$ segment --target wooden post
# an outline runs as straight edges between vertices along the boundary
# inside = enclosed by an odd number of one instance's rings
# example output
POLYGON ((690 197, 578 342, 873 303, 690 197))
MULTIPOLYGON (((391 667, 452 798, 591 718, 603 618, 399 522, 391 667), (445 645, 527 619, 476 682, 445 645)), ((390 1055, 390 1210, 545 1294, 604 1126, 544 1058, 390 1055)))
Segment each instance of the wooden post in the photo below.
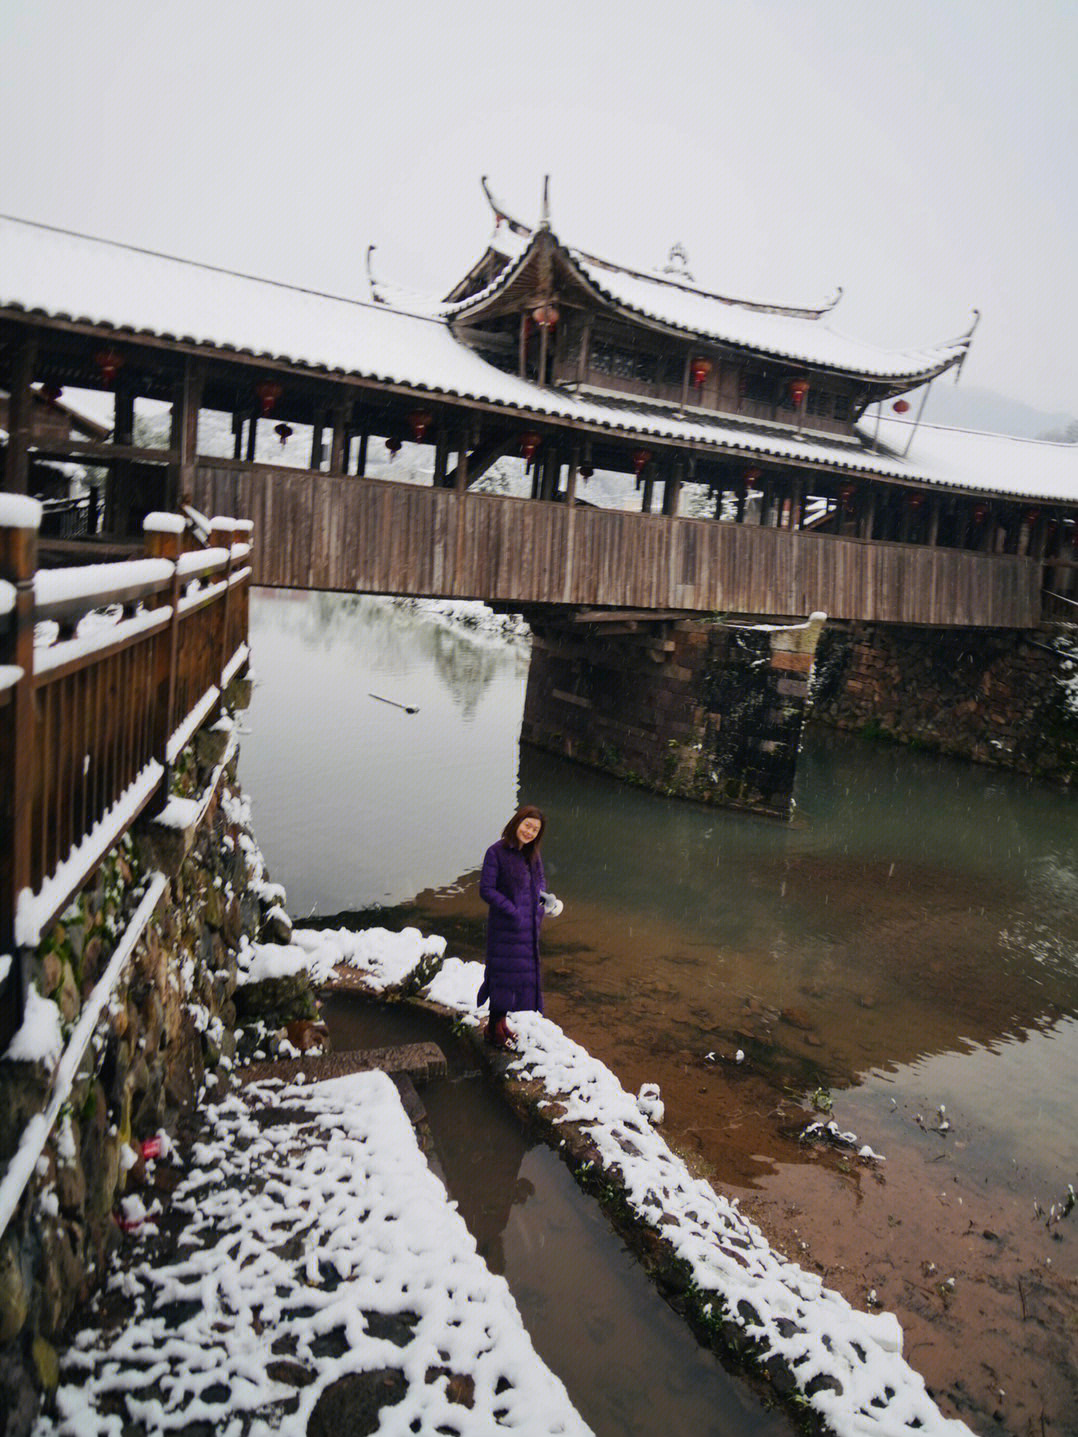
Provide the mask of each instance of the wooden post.
POLYGON ((435 457, 433 485, 436 489, 446 487, 446 478, 448 466, 449 442, 448 429, 444 419, 439 419, 436 430, 435 457))
POLYGON ((28 493, 29 471, 29 449, 31 437, 32 409, 31 385, 37 353, 37 342, 33 336, 28 335, 17 343, 13 358, 9 409, 9 437, 7 449, 4 486, 10 492, 24 494, 28 493))
POLYGON ((526 313, 522 311, 520 319, 518 354, 518 372, 520 378, 526 378, 526 365, 527 335, 529 319, 526 313))
POLYGON ((243 426, 243 416, 241 411, 237 409, 232 416, 232 430, 234 438, 233 449, 233 460, 240 461, 242 454, 243 426))
POLYGON ((319 470, 322 461, 323 449, 323 427, 324 415, 320 409, 315 416, 315 421, 312 428, 312 437, 309 466, 310 470, 319 470))
POLYGON ((179 607, 182 590, 177 563, 182 547, 183 533, 166 530, 152 530, 145 533, 144 543, 148 557, 168 559, 173 565, 168 601, 172 610, 168 627, 157 636, 154 652, 153 713, 151 718, 153 738, 153 756, 161 765, 162 775, 157 791, 149 806, 150 813, 158 813, 167 801, 170 787, 168 747, 174 724, 179 648, 179 607))
POLYGON ((670 517, 676 516, 679 503, 683 472, 683 461, 677 460, 667 471, 663 498, 662 513, 670 517))
POLYGON ((463 494, 467 490, 468 480, 468 449, 469 437, 466 427, 461 439, 461 443, 458 453, 455 481, 455 489, 458 494, 463 494))
POLYGON ((552 439, 544 448, 540 497, 544 501, 553 501, 556 495, 560 473, 560 457, 555 443, 552 439))
POLYGON ((645 470, 641 508, 641 513, 651 514, 654 488, 654 464, 649 462, 645 470))
MULTIPOLYGON (((169 467, 166 507, 175 513, 185 498, 193 492, 197 452, 198 420, 204 382, 205 368, 203 361, 189 356, 185 361, 183 380, 175 391, 172 416, 172 449, 176 457, 169 467)), ((252 418, 252 436, 255 428, 252 418)))
POLYGON ((540 385, 545 385, 548 359, 549 341, 549 326, 545 324, 540 326, 540 337, 538 369, 539 367, 538 380, 540 385))
POLYGON ((928 547, 937 547, 938 539, 941 503, 939 495, 933 495, 930 504, 927 538, 926 542, 928 547))
POLYGON ((566 484, 566 504, 570 509, 576 505, 576 490, 580 459, 580 449, 579 444, 572 446, 566 484))
POLYGON ((870 485, 865 495, 860 522, 860 539, 870 540, 874 537, 875 519, 877 496, 875 487, 870 485))
POLYGON ((369 429, 365 426, 360 432, 357 459, 356 476, 360 478, 366 477, 367 458, 369 435, 369 429))
POLYGON ((347 405, 337 404, 331 410, 332 427, 329 472, 335 476, 344 473, 344 459, 347 405))
POLYGON ((686 352, 684 364, 680 401, 680 408, 686 409, 690 380, 692 354, 690 350, 686 352))
POLYGON ((791 497, 789 517, 789 528, 793 531, 798 530, 801 526, 803 514, 803 496, 804 488, 803 481, 799 479, 794 482, 791 491, 791 497))
POLYGON ((258 410, 252 407, 248 419, 248 431, 245 457, 247 463, 251 464, 255 463, 258 410))
POLYGON ((590 352, 593 320, 590 315, 584 323, 578 360, 577 381, 579 385, 586 382, 587 375, 590 364, 590 352))
POLYGON ((31 856, 33 799, 33 760, 37 739, 33 692, 34 592, 40 505, 27 498, 5 501, 11 506, 0 525, 0 576, 14 587, 14 602, 6 632, 0 629, 0 668, 13 665, 22 672, 1 696, 0 708, 0 953, 12 954, 12 969, 0 992, 0 1052, 4 1051, 23 1019, 29 955, 16 944, 15 919, 19 893, 32 886, 31 856))

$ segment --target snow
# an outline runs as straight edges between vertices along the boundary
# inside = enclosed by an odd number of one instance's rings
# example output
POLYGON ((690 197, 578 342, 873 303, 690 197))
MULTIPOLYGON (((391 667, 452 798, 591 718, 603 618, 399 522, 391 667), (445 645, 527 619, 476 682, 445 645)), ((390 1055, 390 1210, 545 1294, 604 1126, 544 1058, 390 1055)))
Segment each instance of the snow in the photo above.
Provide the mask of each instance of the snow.
MULTIPOLYGON (((0 218, 0 305, 210 345, 400 385, 433 394, 451 395, 600 429, 764 457, 807 461, 835 470, 951 484, 957 481, 891 454, 875 454, 864 443, 832 435, 795 434, 788 425, 702 415, 679 418, 675 410, 629 400, 619 404, 539 386, 493 367, 453 336, 446 322, 375 303, 333 297, 80 236, 22 221, 0 218)), ((745 310, 746 323, 801 325, 826 337, 830 333, 816 322, 745 310)), ((921 351, 893 360, 892 369, 906 375, 951 351, 921 351)), ((862 346, 841 353, 869 364, 878 352, 862 346)), ((833 360, 841 357, 837 346, 851 344, 834 336, 826 341, 833 360)))
POLYGON ((0 526, 12 528, 37 530, 40 526, 42 506, 40 501, 27 496, 10 493, 0 493, 0 526))
MULTIPOLYGON (((537 1356, 504 1279, 487 1270, 464 1223, 427 1165, 390 1078, 375 1071, 313 1084, 251 1086, 207 1109, 208 1128, 173 1196, 173 1207, 190 1214, 179 1254, 171 1262, 140 1260, 115 1283, 134 1303, 135 1315, 104 1340, 92 1329, 78 1336, 64 1359, 51 1432, 58 1437, 104 1437, 121 1429, 114 1404, 121 1399, 129 1423, 157 1432, 188 1429, 195 1422, 219 1432, 303 1437, 321 1395, 347 1375, 396 1368, 407 1386, 400 1401, 381 1410, 380 1433, 453 1431, 463 1437, 483 1437, 502 1428, 521 1434, 587 1434, 562 1385, 537 1356), (455 1380, 474 1378, 471 1407, 455 1400, 455 1380), (400 1315, 396 1340, 378 1334, 381 1320, 400 1315), (282 1380, 281 1366, 301 1369, 302 1385, 282 1380), (268 1110, 271 1121, 258 1123, 256 1110, 268 1110)), ((144 1223, 128 1241, 140 1244, 144 1223)))
POLYGON ((178 535, 182 534, 186 528, 186 521, 183 516, 167 512, 155 511, 145 515, 142 528, 144 532, 167 533, 178 535))
POLYGON ((135 780, 95 824, 90 831, 45 881, 36 895, 27 887, 19 892, 16 904, 15 941, 17 946, 35 948, 40 941, 43 929, 58 909, 128 829, 160 782, 163 771, 159 761, 150 760, 135 780))
POLYGON ((63 1039, 58 1005, 42 995, 31 985, 27 990, 25 1012, 22 1024, 13 1037, 4 1055, 5 1060, 19 1062, 43 1062, 51 1072, 55 1067, 63 1048, 63 1039))
MULTIPOLYGON (((84 1056, 111 995, 167 885, 165 876, 157 872, 150 876, 146 891, 115 949, 107 966, 85 1003, 65 1049, 53 1073, 51 1094, 44 1111, 33 1116, 23 1130, 19 1145, 0 1182, 0 1235, 4 1232, 37 1165, 49 1136, 69 1096, 84 1056)), ((47 1021, 41 1014, 40 1003, 46 1003, 57 1011, 49 999, 40 998, 32 988, 28 993, 26 1017, 11 1046, 22 1046, 31 1052, 38 1046, 37 1057, 45 1060, 47 1049, 40 1046, 48 1041, 44 1031, 47 1021), (32 1026, 31 1032, 23 1037, 28 1020, 32 1026), (38 1001, 30 1001, 30 991, 38 1001)))
MULTIPOLYGON (((619 1177, 637 1219, 657 1230, 690 1268, 699 1293, 745 1330, 765 1357, 776 1354, 786 1361, 803 1393, 817 1375, 831 1377, 835 1382, 805 1398, 839 1437, 891 1437, 916 1431, 923 1437, 956 1437, 969 1431, 962 1422, 944 1418, 927 1393, 923 1379, 902 1358, 902 1329, 893 1314, 858 1311, 815 1276, 771 1249, 761 1231, 706 1182, 694 1177, 651 1124, 662 1103, 655 1085, 645 1085, 639 1098, 626 1091, 613 1073, 541 1014, 514 1013, 517 1055, 510 1065, 512 1075, 539 1084, 546 1096, 540 1103, 553 1123, 575 1123, 597 1149, 604 1170, 619 1177), (641 1098, 652 1113, 641 1113, 641 1098)), ((425 965, 446 952, 444 939, 408 928, 399 933, 377 928, 359 932, 297 930, 292 942, 322 966, 342 961, 360 969, 375 992, 424 976, 421 994, 473 1027, 482 1016, 475 1001, 483 965, 446 956, 432 978, 425 965)))
MULTIPOLYGON (((1036 500, 1078 502, 1078 444, 1028 439, 943 426, 922 424, 915 427, 911 420, 885 416, 879 422, 879 438, 885 457, 902 455, 912 437, 907 463, 931 474, 936 482, 948 488, 1036 500)), ((863 418, 858 428, 866 440, 872 443, 877 431, 875 408, 863 418)))
POLYGON ((148 610, 141 610, 130 618, 119 620, 95 614, 85 616, 75 638, 61 642, 35 646, 34 669, 39 674, 76 660, 89 658, 92 654, 121 642, 129 641, 139 636, 146 636, 170 623, 172 611, 170 605, 148 610))
POLYGON ((14 610, 16 599, 16 592, 14 586, 6 580, 0 580, 0 615, 6 615, 14 610))
POLYGON ((172 764, 190 741, 220 698, 220 691, 216 686, 211 685, 169 738, 166 751, 167 761, 172 764))
POLYGON ((10 688, 17 684, 23 676, 24 670, 18 665, 0 665, 0 692, 10 688))
POLYGON ((51 606, 85 601, 100 604, 122 600, 126 591, 152 584, 169 582, 174 565, 168 559, 138 559, 115 563, 88 565, 78 567, 38 571, 34 578, 35 603, 38 609, 47 609, 51 606))
POLYGON ((176 571, 181 578, 188 578, 201 575, 218 568, 223 568, 227 565, 229 557, 228 549, 220 547, 189 551, 181 555, 176 564, 176 571))

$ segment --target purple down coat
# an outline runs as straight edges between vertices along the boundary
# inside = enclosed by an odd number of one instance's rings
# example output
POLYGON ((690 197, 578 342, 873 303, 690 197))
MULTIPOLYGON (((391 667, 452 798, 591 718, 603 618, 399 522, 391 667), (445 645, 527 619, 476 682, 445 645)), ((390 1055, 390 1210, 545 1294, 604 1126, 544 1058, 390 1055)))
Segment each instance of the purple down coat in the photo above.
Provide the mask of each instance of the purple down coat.
POLYGON ((499 840, 485 854, 480 881, 480 895, 489 906, 485 976, 478 995, 479 1004, 488 998, 493 1012, 542 1011, 543 1007, 539 960, 539 932, 543 913, 539 895, 545 887, 543 864, 538 854, 530 865, 522 852, 499 840))

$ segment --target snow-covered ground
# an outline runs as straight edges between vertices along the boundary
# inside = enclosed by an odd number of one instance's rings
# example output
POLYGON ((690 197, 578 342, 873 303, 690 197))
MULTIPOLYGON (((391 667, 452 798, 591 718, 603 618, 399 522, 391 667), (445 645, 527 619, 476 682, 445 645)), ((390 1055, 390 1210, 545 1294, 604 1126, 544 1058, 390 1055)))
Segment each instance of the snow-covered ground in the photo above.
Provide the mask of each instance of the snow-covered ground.
MULTIPOLYGON (((89 1326, 66 1356, 57 1398, 58 1420, 40 1419, 36 1436, 101 1437, 125 1430, 119 1409, 143 1431, 166 1432, 204 1424, 227 1437, 302 1436, 320 1403, 318 1431, 348 1416, 350 1400, 366 1412, 381 1399, 380 1433, 453 1431, 463 1437, 487 1437, 495 1430, 585 1437, 589 1430, 571 1404, 562 1384, 537 1356, 504 1279, 488 1271, 462 1219, 427 1165, 391 1079, 377 1071, 308 1084, 254 1083, 206 1110, 206 1130, 172 1199, 172 1209, 188 1216, 172 1260, 158 1260, 152 1209, 137 1227, 145 1256, 111 1282, 134 1309, 111 1331, 89 1326)), ((127 1220, 138 1223, 143 1211, 133 1204, 127 1220)))
MULTIPOLYGON (((540 1083, 546 1095, 540 1102, 553 1124, 574 1124, 594 1145, 603 1174, 619 1183, 637 1219, 660 1232, 676 1255, 689 1265, 702 1310, 737 1324, 755 1345, 762 1360, 778 1356, 790 1370, 802 1395, 840 1437, 964 1434, 970 1430, 960 1421, 945 1418, 927 1393, 923 1379, 903 1360, 901 1329, 893 1314, 860 1312, 820 1280, 771 1249, 760 1230, 729 1201, 693 1175, 656 1130, 647 1112, 662 1112, 655 1092, 632 1096, 607 1067, 566 1036, 558 1026, 538 1014, 516 1014, 517 1052, 509 1077, 540 1083)), ((321 982, 341 963, 360 970, 371 990, 381 993, 422 976, 421 995, 470 1027, 479 1026, 484 1014, 475 1001, 483 966, 446 955, 445 939, 409 927, 398 933, 376 928, 363 931, 300 930, 271 956, 275 972, 309 967, 321 982)), ((263 944, 258 955, 260 968, 272 961, 263 944)))

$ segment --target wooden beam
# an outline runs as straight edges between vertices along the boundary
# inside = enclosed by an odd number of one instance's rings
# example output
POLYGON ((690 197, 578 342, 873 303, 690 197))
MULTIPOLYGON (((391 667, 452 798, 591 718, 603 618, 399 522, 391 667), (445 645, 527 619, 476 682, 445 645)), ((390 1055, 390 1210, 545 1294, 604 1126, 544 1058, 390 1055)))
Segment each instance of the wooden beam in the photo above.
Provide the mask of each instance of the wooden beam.
POLYGON ((332 435, 330 455, 330 467, 329 472, 333 474, 343 474, 345 470, 345 443, 347 411, 350 406, 339 404, 332 409, 332 435))
POLYGON ((169 464, 167 504, 174 513, 184 498, 193 492, 197 453, 198 421, 205 376, 205 362, 195 358, 187 358, 183 378, 177 389, 173 407, 173 446, 176 454, 169 464))
POLYGON ((443 418, 439 418, 436 431, 435 458, 433 484, 436 489, 446 487, 446 479, 448 463, 449 444, 448 428, 443 418))
POLYGON ((29 333, 18 342, 13 359, 9 411, 9 437, 6 455, 4 486, 10 492, 27 494, 29 479, 29 448, 31 435, 33 398, 30 389, 37 355, 37 339, 29 333))

